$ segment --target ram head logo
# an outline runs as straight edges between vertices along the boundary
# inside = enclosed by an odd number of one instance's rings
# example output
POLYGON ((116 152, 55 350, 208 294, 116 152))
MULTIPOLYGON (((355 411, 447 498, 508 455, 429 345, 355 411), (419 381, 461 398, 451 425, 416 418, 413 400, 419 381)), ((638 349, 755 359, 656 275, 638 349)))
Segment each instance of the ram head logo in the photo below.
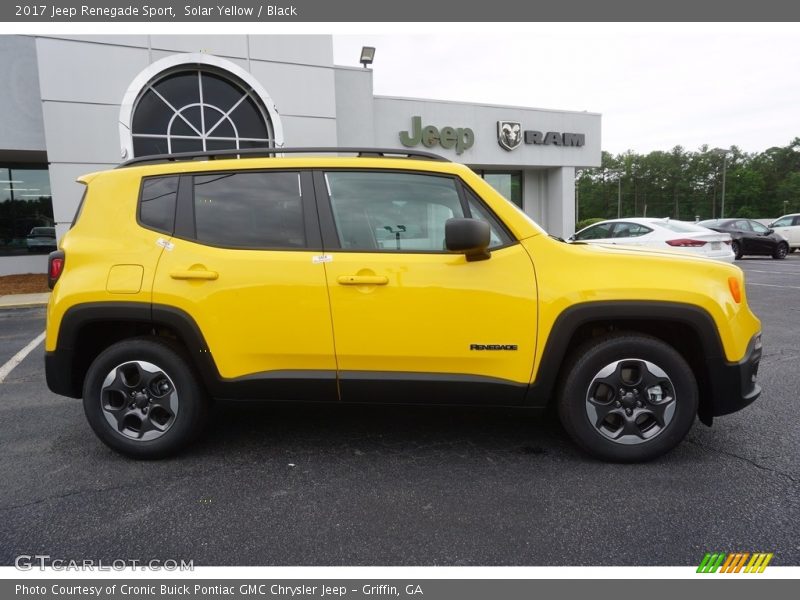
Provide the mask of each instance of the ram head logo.
POLYGON ((499 145, 507 151, 511 151, 518 147, 522 140, 522 133, 520 122, 501 121, 497 121, 498 139, 499 145))

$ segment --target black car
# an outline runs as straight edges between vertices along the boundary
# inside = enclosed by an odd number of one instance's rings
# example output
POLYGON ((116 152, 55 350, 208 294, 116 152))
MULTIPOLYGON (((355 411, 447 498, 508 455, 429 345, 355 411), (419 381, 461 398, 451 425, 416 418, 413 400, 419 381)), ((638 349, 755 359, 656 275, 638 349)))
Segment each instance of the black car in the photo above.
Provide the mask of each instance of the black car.
POLYGON ((716 219, 701 221, 700 225, 719 232, 731 234, 732 242, 731 247, 737 260, 744 255, 767 255, 777 259, 784 259, 789 251, 789 245, 785 238, 777 234, 773 230, 754 220, 741 218, 733 218, 731 219, 716 219))

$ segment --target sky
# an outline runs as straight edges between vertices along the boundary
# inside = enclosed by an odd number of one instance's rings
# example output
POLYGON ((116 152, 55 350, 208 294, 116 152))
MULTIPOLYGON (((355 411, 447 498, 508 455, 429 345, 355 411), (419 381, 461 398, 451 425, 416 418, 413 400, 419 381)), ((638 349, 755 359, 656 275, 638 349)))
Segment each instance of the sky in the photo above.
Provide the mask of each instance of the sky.
POLYGON ((457 24, 445 24, 414 33, 414 25, 396 27, 409 33, 383 33, 379 35, 334 35, 334 64, 358 67, 361 46, 376 46, 373 74, 375 94, 602 113, 602 149, 616 154, 631 150, 642 153, 682 146, 688 150, 698 150, 702 144, 726 148, 735 145, 745 152, 761 152, 772 146, 784 146, 800 135, 800 24, 671 24, 542 23, 536 24, 484 24, 464 30, 457 24))

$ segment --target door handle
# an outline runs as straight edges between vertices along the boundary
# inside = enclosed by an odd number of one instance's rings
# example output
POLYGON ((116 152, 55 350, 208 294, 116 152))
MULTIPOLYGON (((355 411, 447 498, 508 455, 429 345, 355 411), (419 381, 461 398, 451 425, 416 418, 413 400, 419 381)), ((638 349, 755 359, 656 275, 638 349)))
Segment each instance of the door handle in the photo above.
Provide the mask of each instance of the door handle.
POLYGON ((344 285, 385 285, 389 283, 389 278, 385 276, 371 276, 349 275, 339 276, 337 280, 339 284, 344 285))
POLYGON ((177 280, 217 280, 219 275, 216 271, 202 270, 184 270, 182 271, 173 271, 169 273, 170 277, 177 280))

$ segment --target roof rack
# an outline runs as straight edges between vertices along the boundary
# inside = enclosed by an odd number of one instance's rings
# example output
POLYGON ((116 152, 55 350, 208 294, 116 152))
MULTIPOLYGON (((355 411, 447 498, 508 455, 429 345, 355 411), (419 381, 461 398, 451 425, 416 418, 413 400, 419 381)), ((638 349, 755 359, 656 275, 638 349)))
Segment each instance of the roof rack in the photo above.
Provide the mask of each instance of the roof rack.
POLYGON ((192 152, 152 155, 135 158, 119 164, 116 168, 122 168, 144 164, 161 163, 180 161, 189 161, 201 159, 215 160, 219 158, 243 158, 275 156, 281 154, 305 154, 335 153, 356 154, 360 157, 381 157, 416 158, 438 161, 451 162, 447 158, 429 152, 386 148, 332 147, 314 147, 280 148, 229 149, 214 151, 192 152))

